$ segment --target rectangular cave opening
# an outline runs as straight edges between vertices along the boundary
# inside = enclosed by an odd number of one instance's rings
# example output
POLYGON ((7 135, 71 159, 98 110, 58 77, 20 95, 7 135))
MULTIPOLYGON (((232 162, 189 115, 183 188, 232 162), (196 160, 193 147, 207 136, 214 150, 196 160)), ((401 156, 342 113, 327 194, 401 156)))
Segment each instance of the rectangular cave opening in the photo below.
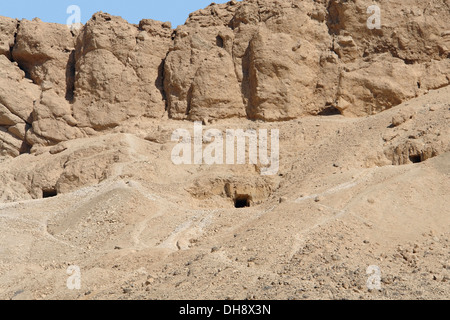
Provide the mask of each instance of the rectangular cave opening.
POLYGON ((235 208, 246 208, 251 206, 251 197, 248 195, 236 195, 235 199, 234 200, 235 208))
POLYGON ((44 189, 42 190, 43 198, 47 198, 56 197, 58 194, 56 189, 44 189))
POLYGON ((409 158, 412 163, 421 163, 422 161, 421 155, 410 155, 409 158))

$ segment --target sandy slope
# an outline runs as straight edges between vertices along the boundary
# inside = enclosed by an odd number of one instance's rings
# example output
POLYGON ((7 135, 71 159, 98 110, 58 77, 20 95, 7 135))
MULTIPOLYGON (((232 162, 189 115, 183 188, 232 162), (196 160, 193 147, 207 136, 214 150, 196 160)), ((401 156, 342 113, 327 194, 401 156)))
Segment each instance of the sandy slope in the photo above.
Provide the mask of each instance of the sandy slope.
POLYGON ((117 155, 119 160, 104 164, 98 159, 81 158, 84 163, 107 167, 107 174, 86 186, 51 198, 33 200, 10 181, 11 199, 22 198, 18 201, 0 204, 0 299, 282 299, 448 299, 450 295, 450 220, 449 216, 450 172, 449 133, 450 115, 450 88, 444 88, 375 116, 351 120, 342 116, 314 117, 280 123, 263 123, 240 120, 225 120, 209 124, 206 128, 276 128, 280 130, 280 175, 263 178, 254 166, 174 166, 169 159, 174 143, 169 140, 173 128, 192 128, 192 123, 168 120, 158 123, 165 131, 156 130, 152 123, 139 123, 132 134, 113 133, 105 136, 67 142, 63 151, 53 156, 46 147, 35 154, 2 160, 1 174, 23 171, 27 175, 44 163, 53 166, 62 156, 100 146, 98 155, 106 159, 110 153, 117 155), (436 149, 439 154, 419 163, 392 165, 405 150, 415 150, 410 143, 436 149), (236 209, 225 191, 227 184, 253 195, 255 201, 250 208, 236 209), (68 290, 66 269, 71 265, 79 265, 82 275, 82 290, 68 290), (366 269, 373 264, 381 269, 381 290, 368 290, 366 269), (392 118, 407 112, 405 123, 392 127, 392 118))

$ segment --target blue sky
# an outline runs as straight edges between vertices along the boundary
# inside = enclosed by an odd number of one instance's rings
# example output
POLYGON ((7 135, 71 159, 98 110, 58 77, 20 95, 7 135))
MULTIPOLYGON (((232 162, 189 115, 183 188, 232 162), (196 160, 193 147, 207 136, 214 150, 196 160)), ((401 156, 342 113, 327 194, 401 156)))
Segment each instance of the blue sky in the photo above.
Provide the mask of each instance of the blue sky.
POLYGON ((80 7, 81 13, 81 23, 88 21, 94 12, 101 11, 120 16, 132 23, 137 24, 140 20, 145 18, 172 22, 173 27, 184 23, 188 17, 189 13, 208 6, 211 2, 222 3, 228 2, 228 0, 143 0, 68 0, 29 0, 13 1, 1 0, 0 9, 0 16, 4 16, 21 19, 24 18, 30 20, 37 17, 46 22, 66 23, 67 19, 70 15, 66 13, 67 9, 70 5, 76 5, 80 7))

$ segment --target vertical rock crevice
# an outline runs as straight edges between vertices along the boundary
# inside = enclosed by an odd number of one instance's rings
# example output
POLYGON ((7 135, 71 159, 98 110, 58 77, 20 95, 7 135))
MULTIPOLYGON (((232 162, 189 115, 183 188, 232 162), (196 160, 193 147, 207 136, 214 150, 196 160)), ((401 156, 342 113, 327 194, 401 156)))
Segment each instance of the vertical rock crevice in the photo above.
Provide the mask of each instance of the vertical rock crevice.
POLYGON ((66 90, 65 99, 71 103, 72 103, 74 99, 75 81, 76 69, 75 50, 72 50, 69 56, 66 67, 66 90))
POLYGON ((17 41, 17 36, 19 31, 20 25, 20 20, 17 20, 17 22, 14 34, 14 41, 13 43, 10 47, 9 55, 8 59, 9 58, 11 62, 15 62, 13 56, 13 52, 15 45, 16 47, 17 41))

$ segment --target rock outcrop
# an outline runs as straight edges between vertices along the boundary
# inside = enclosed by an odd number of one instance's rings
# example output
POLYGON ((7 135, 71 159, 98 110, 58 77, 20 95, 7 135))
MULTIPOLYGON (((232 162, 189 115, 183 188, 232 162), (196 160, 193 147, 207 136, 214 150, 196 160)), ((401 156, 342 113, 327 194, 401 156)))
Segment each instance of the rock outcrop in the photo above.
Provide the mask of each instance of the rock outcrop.
POLYGON ((27 132, 31 125, 33 119, 32 115, 36 101, 38 101, 40 94, 38 86, 34 85, 30 80, 25 78, 25 73, 15 64, 10 62, 4 55, 0 55, 0 128, 1 132, 0 137, 0 155, 6 155, 17 156, 22 152, 26 152, 28 148, 25 137, 27 132))
POLYGON ((0 55, 4 55, 10 59, 11 59, 11 50, 14 45, 18 22, 16 19, 13 19, 4 17, 0 17, 0 55))
POLYGON ((339 1, 246 0, 211 5, 190 15, 185 24, 173 30, 170 24, 151 20, 142 20, 139 25, 130 24, 121 18, 97 12, 79 32, 62 25, 0 17, 0 153, 15 156, 38 147, 109 131, 128 121, 142 117, 199 120, 235 118, 268 121, 284 121, 310 115, 341 114, 351 117, 373 115, 428 92, 450 84, 450 32, 448 24, 450 17, 450 3, 444 0, 428 3, 417 0, 405 4, 400 0, 376 2, 380 12, 380 29, 368 27, 374 13, 372 1, 339 1))
POLYGON ((75 58, 75 88, 73 109, 75 118, 80 122, 78 126, 102 130, 116 126, 131 117, 147 116, 152 117, 161 117, 165 109, 164 97, 162 90, 162 64, 167 52, 171 39, 171 30, 170 25, 149 20, 142 20, 139 26, 131 25, 121 18, 101 13, 95 15, 84 27, 77 40, 75 58))
POLYGON ((19 23, 17 28, 14 47, 12 49, 12 59, 17 62, 31 80, 45 90, 52 89, 59 95, 69 97, 73 86, 73 76, 71 68, 73 61, 73 54, 75 38, 68 28, 64 25, 44 23, 38 19, 30 21, 24 19, 19 23))

